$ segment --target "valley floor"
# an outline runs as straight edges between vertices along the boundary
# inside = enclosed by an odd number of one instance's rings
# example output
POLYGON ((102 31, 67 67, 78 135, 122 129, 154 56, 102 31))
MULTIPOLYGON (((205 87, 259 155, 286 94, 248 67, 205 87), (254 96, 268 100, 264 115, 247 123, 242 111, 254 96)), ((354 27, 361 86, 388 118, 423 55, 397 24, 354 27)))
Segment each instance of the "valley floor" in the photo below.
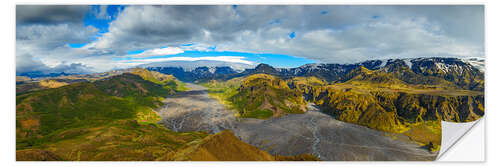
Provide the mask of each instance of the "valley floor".
POLYGON ((308 105, 309 111, 304 114, 291 114, 281 117, 264 120, 247 118, 238 118, 234 116, 233 111, 229 110, 215 99, 210 97, 203 86, 187 83, 189 91, 181 92, 164 100, 165 105, 157 110, 162 118, 161 124, 174 131, 206 131, 212 133, 216 133, 226 129, 231 130, 243 141, 267 151, 272 154, 287 155, 295 155, 309 153, 316 155, 322 160, 434 160, 438 153, 431 153, 419 145, 408 140, 400 140, 405 136, 399 135, 397 140, 390 136, 394 135, 353 124, 338 121, 326 114, 322 113, 313 105, 308 105))

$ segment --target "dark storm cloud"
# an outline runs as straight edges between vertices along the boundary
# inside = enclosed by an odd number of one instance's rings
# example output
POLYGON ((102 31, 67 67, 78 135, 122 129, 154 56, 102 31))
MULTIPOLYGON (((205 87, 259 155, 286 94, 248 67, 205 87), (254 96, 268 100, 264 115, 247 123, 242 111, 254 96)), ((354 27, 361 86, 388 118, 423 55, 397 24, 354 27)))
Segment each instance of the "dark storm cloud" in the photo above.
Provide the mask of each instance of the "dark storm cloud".
POLYGON ((89 9, 89 6, 83 5, 76 5, 78 6, 72 5, 16 5, 16 24, 48 24, 71 23, 82 23, 86 13, 89 9))
POLYGON ((45 63, 57 64, 56 61, 73 60, 85 55, 90 52, 80 53, 71 52, 67 50, 69 43, 88 43, 97 30, 96 28, 83 25, 83 20, 87 11, 89 10, 89 6, 46 5, 16 5, 16 69, 17 73, 33 71, 42 71, 45 73, 58 72, 68 72, 75 71, 84 72, 85 67, 82 64, 74 63, 65 64, 61 63, 54 67, 50 67, 45 63))
POLYGON ((89 6, 47 5, 18 5, 16 8, 16 36, 17 42, 21 42, 25 45, 33 44, 33 48, 47 49, 51 50, 55 48, 63 46, 68 43, 82 43, 86 42, 90 39, 93 32, 96 31, 94 27, 87 27, 83 26, 83 18, 85 17, 85 13, 89 10, 89 6))

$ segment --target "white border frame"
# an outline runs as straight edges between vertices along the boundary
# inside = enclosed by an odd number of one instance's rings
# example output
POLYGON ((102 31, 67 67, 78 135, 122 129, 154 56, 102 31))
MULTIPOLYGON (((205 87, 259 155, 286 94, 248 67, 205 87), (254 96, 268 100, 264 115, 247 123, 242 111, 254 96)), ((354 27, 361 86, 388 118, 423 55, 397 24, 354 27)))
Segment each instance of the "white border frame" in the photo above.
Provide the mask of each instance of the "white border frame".
POLYGON ((467 147, 475 143, 480 142, 488 146, 484 153, 483 157, 487 163, 453 163, 431 162, 337 162, 333 161, 325 162, 272 162, 268 163, 260 162, 227 162, 223 163, 217 162, 116 162, 112 163, 106 162, 64 162, 60 163, 48 162, 15 162, 15 119, 15 98, 15 86, 14 82, 15 68, 15 5, 18 4, 368 4, 399 4, 403 5, 420 4, 485 4, 486 44, 486 56, 488 64, 496 64, 500 63, 499 54, 499 46, 500 42, 498 39, 500 36, 498 23, 500 10, 498 5, 498 1, 448 0, 450 1, 434 0, 424 0, 420 1, 412 0, 408 1, 369 0, 345 0, 337 1, 333 3, 326 0, 316 0, 312 1, 300 0, 283 1, 277 0, 249 0, 235 2, 227 0, 149 0, 147 2, 132 0, 115 1, 109 0, 51 0, 50 2, 41 0, 22 0, 18 1, 12 0, 7 0, 7 4, 3 1, 4 4, 0 5, 1 16, 4 23, 1 27, 3 52, 0 70, 4 79, 0 87, 3 93, 0 102, 3 110, 0 123, 4 137, 1 138, 2 147, 0 156, 2 164, 6 166, 116 166, 124 167, 129 166, 236 166, 274 166, 278 165, 295 166, 331 166, 335 165, 348 166, 400 166, 404 165, 411 166, 468 166, 472 165, 491 166, 499 166, 500 158, 497 158, 500 154, 498 153, 500 140, 496 140, 500 135, 495 129, 500 128, 498 119, 500 118, 494 109, 500 109, 500 103, 495 104, 493 100, 500 99, 500 80, 494 76, 488 76, 489 72, 493 73, 500 72, 500 66, 487 66, 486 79, 486 112, 487 116, 498 120, 482 121, 485 124, 476 127, 467 134, 457 143, 453 149, 458 154, 449 154, 442 157, 448 160, 465 160, 465 158, 479 153, 473 153, 471 149, 467 147), (486 130, 485 131, 486 122, 489 128, 488 137, 495 137, 496 139, 477 138, 476 136, 485 136, 486 130), (467 145, 466 148, 461 150, 462 145, 467 145))

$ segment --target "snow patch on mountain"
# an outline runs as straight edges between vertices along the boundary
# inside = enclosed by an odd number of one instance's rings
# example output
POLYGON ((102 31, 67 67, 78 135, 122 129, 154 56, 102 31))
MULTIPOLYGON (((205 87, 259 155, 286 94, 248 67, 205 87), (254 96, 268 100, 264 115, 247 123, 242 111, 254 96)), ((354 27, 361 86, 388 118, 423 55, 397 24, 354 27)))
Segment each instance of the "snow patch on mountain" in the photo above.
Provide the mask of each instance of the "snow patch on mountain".
POLYGON ((212 67, 208 67, 209 71, 209 72, 213 74, 215 72, 216 68, 217 67, 210 66, 212 67))
POLYGON ((410 69, 411 69, 413 64, 410 59, 403 59, 403 60, 410 69))
POLYGON ((473 57, 469 58, 464 58, 461 60, 470 64, 474 67, 481 71, 482 72, 486 71, 485 70, 485 58, 479 57, 473 57))
POLYGON ((379 69, 385 67, 390 60, 391 59, 379 59, 381 60, 377 60, 381 62, 381 64, 378 64, 380 65, 374 67, 375 69, 379 69))

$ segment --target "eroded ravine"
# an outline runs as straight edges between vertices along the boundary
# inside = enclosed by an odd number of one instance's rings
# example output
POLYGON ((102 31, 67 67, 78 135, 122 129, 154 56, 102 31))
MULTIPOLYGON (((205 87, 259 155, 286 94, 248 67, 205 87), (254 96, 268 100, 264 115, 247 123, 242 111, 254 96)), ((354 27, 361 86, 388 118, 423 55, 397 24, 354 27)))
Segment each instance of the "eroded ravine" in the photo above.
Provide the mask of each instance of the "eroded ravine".
POLYGON ((410 143, 392 139, 382 132, 357 125, 343 122, 334 119, 330 116, 320 112, 315 106, 309 105, 309 111, 304 114, 291 114, 281 117, 264 120, 244 118, 236 118, 233 113, 215 99, 211 98, 204 87, 188 83, 189 91, 179 93, 171 97, 166 98, 164 107, 158 110, 163 119, 160 123, 175 131, 206 131, 210 133, 216 133, 224 129, 230 129, 243 141, 267 151, 272 154, 289 155, 295 155, 307 153, 313 154, 324 160, 432 160, 436 157, 436 153, 431 153, 414 143, 410 143))

